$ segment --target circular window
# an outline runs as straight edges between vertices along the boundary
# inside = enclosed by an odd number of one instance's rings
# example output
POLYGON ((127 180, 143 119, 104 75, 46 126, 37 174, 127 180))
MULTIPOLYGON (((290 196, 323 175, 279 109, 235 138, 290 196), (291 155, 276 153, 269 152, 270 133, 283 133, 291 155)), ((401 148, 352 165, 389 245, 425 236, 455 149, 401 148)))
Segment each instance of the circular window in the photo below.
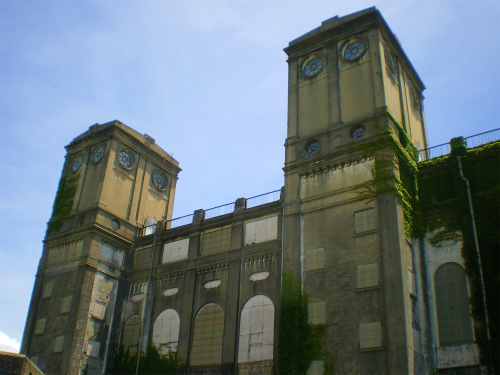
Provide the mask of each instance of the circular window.
POLYGON ((367 51, 368 45, 366 41, 360 38, 355 38, 347 41, 342 49, 341 57, 342 57, 344 61, 349 62, 353 62, 357 61, 363 57, 367 51))
POLYGON ((123 148, 118 151, 117 156, 119 163, 123 168, 129 170, 133 168, 134 164, 134 159, 130 150, 123 148))
POLYGON ((102 159, 104 155, 105 148, 103 144, 97 146, 92 154, 91 161, 95 164, 99 163, 102 159))
POLYGON ((312 154, 316 152, 319 148, 320 144, 319 141, 315 140, 308 142, 305 147, 305 152, 308 154, 312 154))
POLYGON ((316 76, 320 74, 323 70, 325 64, 323 58, 319 55, 316 54, 308 58, 304 63, 302 67, 302 71, 303 75, 307 78, 311 78, 316 76))
POLYGON ((384 53, 386 64, 390 71, 395 72, 396 70, 396 65, 394 61, 393 57, 389 50, 386 47, 384 50, 384 53))
POLYGON ((164 173, 158 169, 154 171, 152 176, 153 182, 156 188, 161 191, 166 190, 166 189, 168 185, 168 179, 165 173, 164 173))
POLYGON ((364 136, 366 132, 366 128, 363 126, 359 126, 354 129, 351 134, 351 138, 354 140, 357 140, 364 136))
POLYGON ((111 222, 111 228, 116 231, 120 229, 121 225, 119 221, 115 219, 112 219, 111 222))
POLYGON ((83 160, 83 157, 81 156, 79 156, 73 160, 72 167, 72 172, 76 173, 80 168, 82 164, 83 160))
POLYGON ((85 217, 84 215, 80 217, 79 224, 80 226, 84 224, 86 219, 86 215, 85 217))
POLYGON ((410 94, 410 98, 412 106, 416 109, 420 109, 420 97, 417 93, 413 86, 411 86, 409 90, 410 94))

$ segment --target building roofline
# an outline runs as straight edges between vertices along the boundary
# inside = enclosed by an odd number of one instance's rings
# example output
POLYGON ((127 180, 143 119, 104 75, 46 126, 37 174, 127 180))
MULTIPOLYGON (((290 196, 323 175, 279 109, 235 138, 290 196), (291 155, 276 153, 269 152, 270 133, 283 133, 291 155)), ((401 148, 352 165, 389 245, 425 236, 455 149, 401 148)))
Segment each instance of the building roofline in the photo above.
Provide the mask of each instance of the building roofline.
POLYGON ((388 25, 378 9, 375 7, 371 7, 364 10, 347 15, 342 17, 336 16, 322 22, 321 26, 291 41, 288 47, 284 48, 284 52, 289 56, 289 60, 293 60, 302 55, 316 50, 325 44, 325 41, 333 43, 351 36, 362 32, 374 27, 379 27, 397 54, 401 57, 400 60, 407 68, 409 73, 411 73, 413 81, 421 93, 426 88, 419 76, 403 49, 399 41, 388 25))

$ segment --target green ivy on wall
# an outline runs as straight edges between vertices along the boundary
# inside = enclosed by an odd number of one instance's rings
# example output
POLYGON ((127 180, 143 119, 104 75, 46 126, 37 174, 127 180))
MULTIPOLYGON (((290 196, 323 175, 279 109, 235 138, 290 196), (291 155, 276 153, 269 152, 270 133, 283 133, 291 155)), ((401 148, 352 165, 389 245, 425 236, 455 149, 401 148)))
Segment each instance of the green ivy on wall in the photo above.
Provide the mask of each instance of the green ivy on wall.
POLYGON ((480 351, 480 362, 489 367, 491 373, 500 373, 500 363, 497 355, 490 356, 490 347, 492 353, 500 353, 500 304, 498 296, 500 292, 500 276, 498 272, 500 261, 500 142, 493 142, 469 150, 458 141, 451 153, 445 156, 418 163, 420 173, 419 186, 419 193, 422 216, 426 218, 422 223, 422 231, 427 233, 437 231, 430 240, 430 244, 436 244, 447 235, 461 232, 463 243, 461 251, 469 281, 471 310, 475 322, 474 326, 476 341, 480 351), (460 177, 457 156, 460 156, 464 175, 470 182, 479 245, 489 321, 490 341, 488 343, 485 310, 482 297, 481 282, 468 202, 466 184, 460 177))
MULTIPOLYGON (((162 354, 158 348, 152 343, 150 343, 146 352, 141 351, 139 362, 139 375, 175 375, 180 361, 179 360, 176 352, 171 351, 166 355, 162 354)), ((137 362, 138 358, 137 354, 130 355, 129 349, 125 350, 123 345, 119 349, 115 356, 114 362, 111 370, 111 374, 120 375, 136 375, 137 362)))
POLYGON ((69 214, 71 211, 75 197, 79 176, 74 176, 76 177, 68 178, 62 177, 59 183, 53 207, 52 220, 49 224, 49 232, 56 231, 62 223, 61 219, 69 214))
POLYGON ((288 270, 284 270, 282 274, 282 278, 277 335, 277 358, 275 363, 277 375, 305 375, 309 367, 312 360, 325 360, 325 375, 329 375, 333 374, 334 359, 332 355, 328 355, 324 352, 322 340, 324 329, 323 325, 313 325, 308 323, 308 308, 307 295, 302 293, 300 281, 288 270))
POLYGON ((363 201, 369 199, 375 199, 378 195, 392 190, 401 200, 403 208, 405 233, 407 237, 417 237, 421 230, 419 217, 420 213, 418 206, 418 170, 416 161, 418 157, 418 151, 401 126, 388 111, 374 118, 375 128, 379 129, 380 135, 376 140, 354 147, 352 151, 363 151, 367 154, 375 156, 374 166, 371 171, 372 175, 371 180, 357 186, 352 189, 356 194, 356 200, 363 201), (399 131, 398 137, 390 126, 387 130, 383 130, 387 127, 380 124, 380 118, 387 116, 399 131), (384 154, 385 149, 393 151, 393 155, 384 154))
POLYGON ((372 179, 351 189, 356 193, 356 200, 362 201, 375 198, 382 193, 393 191, 400 199, 403 207, 405 235, 412 238, 422 238, 426 232, 438 231, 429 241, 435 245, 446 235, 461 233, 463 238, 462 254, 470 285, 472 314, 475 320, 475 337, 480 350, 480 360, 482 364, 489 366, 493 373, 500 373, 500 362, 497 355, 489 356, 485 310, 483 302, 477 254, 475 249, 465 183, 460 177, 457 162, 457 156, 461 157, 465 176, 470 180, 473 198, 487 303, 490 333, 491 353, 500 353, 500 300, 498 296, 500 292, 500 274, 497 269, 500 261, 500 142, 493 142, 468 150, 462 137, 452 140, 452 152, 448 155, 417 163, 418 152, 401 126, 388 111, 374 120, 380 135, 376 140, 356 146, 353 151, 361 151, 374 156, 375 161, 371 171, 372 179), (379 121, 385 114, 399 131, 398 137, 390 126, 386 131, 379 121), (386 152, 383 150, 393 150, 393 156, 386 152))

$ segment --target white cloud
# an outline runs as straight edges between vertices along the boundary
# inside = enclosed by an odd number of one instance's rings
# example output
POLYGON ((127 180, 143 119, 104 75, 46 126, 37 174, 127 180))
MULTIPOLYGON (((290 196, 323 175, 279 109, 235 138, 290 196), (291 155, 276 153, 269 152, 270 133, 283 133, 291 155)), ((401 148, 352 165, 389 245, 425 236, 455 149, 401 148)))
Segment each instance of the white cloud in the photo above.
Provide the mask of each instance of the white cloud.
POLYGON ((20 343, 16 340, 9 337, 9 336, 2 332, 0 332, 0 350, 4 351, 11 352, 19 353, 20 347, 20 343))

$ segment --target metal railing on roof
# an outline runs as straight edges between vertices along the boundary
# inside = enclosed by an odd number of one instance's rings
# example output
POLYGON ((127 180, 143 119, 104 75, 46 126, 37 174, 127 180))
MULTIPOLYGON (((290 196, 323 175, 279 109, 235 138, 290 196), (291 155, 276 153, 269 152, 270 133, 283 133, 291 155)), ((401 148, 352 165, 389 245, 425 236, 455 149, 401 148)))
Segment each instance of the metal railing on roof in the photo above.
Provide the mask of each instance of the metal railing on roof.
MULTIPOLYGON (((490 142, 500 140, 500 128, 496 129, 463 138, 465 139, 466 147, 471 148, 490 142)), ((419 160, 425 160, 447 155, 451 152, 450 143, 446 143, 420 150, 419 151, 419 160)))
MULTIPOLYGON (((279 201, 281 189, 251 197, 246 199, 246 209, 247 209, 263 205, 269 203, 279 201)), ((235 202, 225 204, 204 210, 204 220, 210 219, 219 216, 232 213, 235 209, 235 202)), ((183 216, 165 222, 165 229, 171 229, 192 224, 195 213, 183 216)), ((156 231, 157 225, 158 223, 142 228, 139 234, 140 237, 152 234, 156 231)))

